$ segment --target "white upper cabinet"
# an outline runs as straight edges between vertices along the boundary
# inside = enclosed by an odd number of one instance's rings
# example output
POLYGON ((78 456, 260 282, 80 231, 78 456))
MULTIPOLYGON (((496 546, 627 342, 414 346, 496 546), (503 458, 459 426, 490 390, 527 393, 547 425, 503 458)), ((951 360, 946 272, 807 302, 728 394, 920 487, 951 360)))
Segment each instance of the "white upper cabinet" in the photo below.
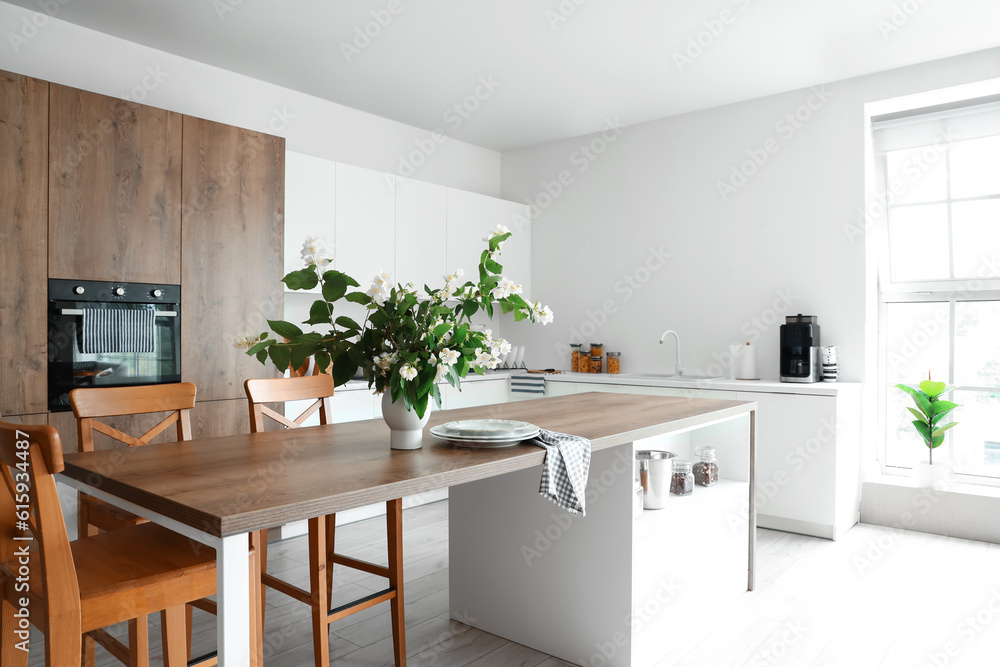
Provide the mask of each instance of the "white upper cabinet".
POLYGON ((509 229, 514 235, 505 243, 498 261, 504 266, 503 275, 523 286, 524 298, 529 301, 531 292, 530 224, 529 209, 527 205, 454 189, 448 189, 447 228, 447 262, 450 271, 462 267, 473 280, 478 267, 479 258, 486 245, 484 240, 500 223, 509 229))
POLYGON ((285 273, 302 268, 301 250, 304 239, 308 236, 316 237, 332 256, 335 248, 336 182, 336 163, 328 160, 286 151, 284 258, 285 273))
POLYGON ((396 282, 413 282, 416 288, 422 291, 424 284, 433 289, 444 287, 443 276, 456 268, 447 266, 446 241, 448 235, 447 216, 447 189, 443 186, 397 177, 396 186, 395 261, 396 282))
POLYGON ((336 241, 335 268, 355 278, 361 285, 361 289, 367 289, 373 277, 381 270, 394 272, 395 256, 395 176, 375 171, 338 163, 336 167, 337 192, 336 203, 336 241))

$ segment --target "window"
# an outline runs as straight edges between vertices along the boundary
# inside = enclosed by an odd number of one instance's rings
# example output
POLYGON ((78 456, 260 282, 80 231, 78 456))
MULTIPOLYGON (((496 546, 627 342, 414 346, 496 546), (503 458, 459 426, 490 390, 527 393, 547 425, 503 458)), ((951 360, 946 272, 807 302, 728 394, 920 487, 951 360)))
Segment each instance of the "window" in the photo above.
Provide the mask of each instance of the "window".
POLYGON ((949 462, 964 481, 1000 483, 1000 97, 995 96, 919 109, 910 109, 871 118, 874 188, 883 203, 881 221, 874 242, 878 243, 878 393, 880 432, 879 452, 884 471, 905 473, 917 460, 927 460, 927 450, 911 425, 911 399, 894 387, 898 383, 915 384, 929 375, 956 387, 947 398, 963 406, 955 414, 960 426, 948 432, 943 446, 935 451, 935 461, 949 462))

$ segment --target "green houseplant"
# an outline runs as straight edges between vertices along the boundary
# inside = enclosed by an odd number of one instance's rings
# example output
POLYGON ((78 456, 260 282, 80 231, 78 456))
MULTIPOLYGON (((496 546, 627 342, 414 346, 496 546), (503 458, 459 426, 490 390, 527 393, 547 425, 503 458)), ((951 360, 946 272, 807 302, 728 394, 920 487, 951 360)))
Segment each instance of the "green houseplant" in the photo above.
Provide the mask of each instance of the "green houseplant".
POLYGON ((953 389, 942 382, 932 381, 928 373, 928 379, 920 382, 917 388, 898 383, 896 387, 910 395, 917 408, 907 407, 908 411, 915 417, 912 424, 928 448, 929 457, 927 463, 919 462, 914 466, 914 477, 921 486, 932 486, 935 481, 944 481, 947 471, 947 465, 933 463, 933 451, 943 443, 945 432, 956 426, 958 422, 941 423, 943 419, 960 405, 943 399, 944 394, 953 389))
MULTIPOLYGON (((492 317, 496 308, 513 315, 515 321, 550 323, 553 319, 552 310, 536 301, 530 304, 521 296, 522 286, 502 275, 503 267, 498 261, 503 245, 512 233, 501 224, 484 240, 487 246, 480 255, 477 280, 464 280, 462 269, 444 277, 444 286, 435 290, 425 285, 421 294, 411 284, 396 284, 388 273, 380 272, 365 292, 350 275, 328 268, 331 262, 315 239, 306 239, 302 253, 306 267, 286 275, 282 280, 290 290, 308 290, 321 286, 322 296, 311 305, 309 317, 303 324, 329 326, 327 333, 305 332, 295 323, 269 319, 270 330, 243 342, 247 353, 282 370, 300 367, 312 356, 317 366, 333 376, 336 387, 345 384, 361 370, 370 388, 383 395, 384 415, 388 406, 402 406, 426 424, 431 397, 441 407, 441 395, 438 383, 445 381, 457 388, 470 371, 482 374, 499 366, 501 356, 510 352, 510 344, 502 338, 493 338, 490 330, 480 331, 473 327, 471 320, 480 311, 492 317), (360 323, 346 315, 337 315, 336 304, 349 301, 365 307, 366 318, 360 323)), ((402 436, 393 439, 393 447, 405 448, 402 436)), ((420 441, 411 434, 409 444, 420 441)), ((386 420, 397 431, 387 413, 386 420)))

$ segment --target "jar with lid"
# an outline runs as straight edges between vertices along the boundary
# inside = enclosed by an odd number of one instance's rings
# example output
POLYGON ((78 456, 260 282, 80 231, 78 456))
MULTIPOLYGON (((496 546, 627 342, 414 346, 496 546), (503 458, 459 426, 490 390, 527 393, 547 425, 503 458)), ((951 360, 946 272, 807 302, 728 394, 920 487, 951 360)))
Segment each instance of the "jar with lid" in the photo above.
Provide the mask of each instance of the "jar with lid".
POLYGON ((600 356, 590 356, 590 373, 603 373, 603 358, 600 356))
POLYGON ((580 363, 583 345, 581 344, 570 344, 571 352, 571 372, 580 372, 580 363))
POLYGON ((693 473, 696 484, 707 487, 717 484, 719 479, 719 469, 716 459, 716 451, 714 447, 706 446, 702 446, 695 449, 694 452, 698 460, 693 467, 693 473))
POLYGON ((692 463, 686 460, 674 459, 672 469, 672 475, 670 487, 670 492, 675 495, 684 496, 693 494, 694 476, 692 472, 692 463))
POLYGON ((620 360, 621 352, 609 352, 607 354, 607 374, 620 374, 620 360))
POLYGON ((590 357, 598 356, 596 357, 602 357, 604 353, 603 350, 603 343, 590 343, 590 357))

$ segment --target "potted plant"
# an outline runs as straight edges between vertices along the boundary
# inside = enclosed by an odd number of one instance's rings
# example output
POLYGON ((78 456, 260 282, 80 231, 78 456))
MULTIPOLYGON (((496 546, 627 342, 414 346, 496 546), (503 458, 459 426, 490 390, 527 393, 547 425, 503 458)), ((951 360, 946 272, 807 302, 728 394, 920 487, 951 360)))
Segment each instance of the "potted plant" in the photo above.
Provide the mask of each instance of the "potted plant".
POLYGON ((913 477, 919 487, 926 488, 932 487, 938 482, 946 482, 949 466, 945 463, 933 463, 933 451, 943 443, 945 432, 957 425, 958 421, 941 425, 943 418, 960 405, 941 398, 945 393, 954 389, 943 382, 933 382, 928 373, 928 379, 919 383, 919 388, 897 383, 896 387, 910 395, 918 408, 907 407, 909 411, 916 419, 911 422, 929 450, 928 462, 914 462, 913 477))
POLYGON ((292 322, 268 320, 273 336, 267 331, 245 342, 246 352, 265 364, 269 361, 280 370, 300 367, 312 356, 317 367, 331 374, 337 387, 347 382, 361 369, 370 388, 383 395, 383 415, 392 432, 390 445, 397 449, 420 448, 422 431, 429 417, 431 396, 440 408, 441 394, 437 383, 446 381, 457 389, 470 370, 480 374, 499 366, 500 356, 510 352, 510 344, 502 338, 493 338, 490 330, 480 331, 472 327, 471 318, 482 310, 491 318, 497 305, 503 313, 512 313, 516 321, 552 322, 552 310, 536 301, 531 305, 522 298, 522 287, 502 275, 503 266, 497 261, 503 244, 512 234, 501 224, 484 241, 488 244, 480 257, 477 281, 463 280, 462 269, 444 277, 445 286, 433 290, 426 286, 420 295, 411 284, 394 284, 391 274, 379 272, 366 292, 357 290, 359 283, 348 274, 327 268, 330 262, 314 239, 307 239, 302 252, 307 267, 287 274, 282 280, 290 290, 309 290, 321 285, 323 296, 312 304, 306 325, 329 325, 328 333, 306 332, 292 322), (362 323, 335 313, 335 304, 346 300, 366 307, 366 317, 362 323))

